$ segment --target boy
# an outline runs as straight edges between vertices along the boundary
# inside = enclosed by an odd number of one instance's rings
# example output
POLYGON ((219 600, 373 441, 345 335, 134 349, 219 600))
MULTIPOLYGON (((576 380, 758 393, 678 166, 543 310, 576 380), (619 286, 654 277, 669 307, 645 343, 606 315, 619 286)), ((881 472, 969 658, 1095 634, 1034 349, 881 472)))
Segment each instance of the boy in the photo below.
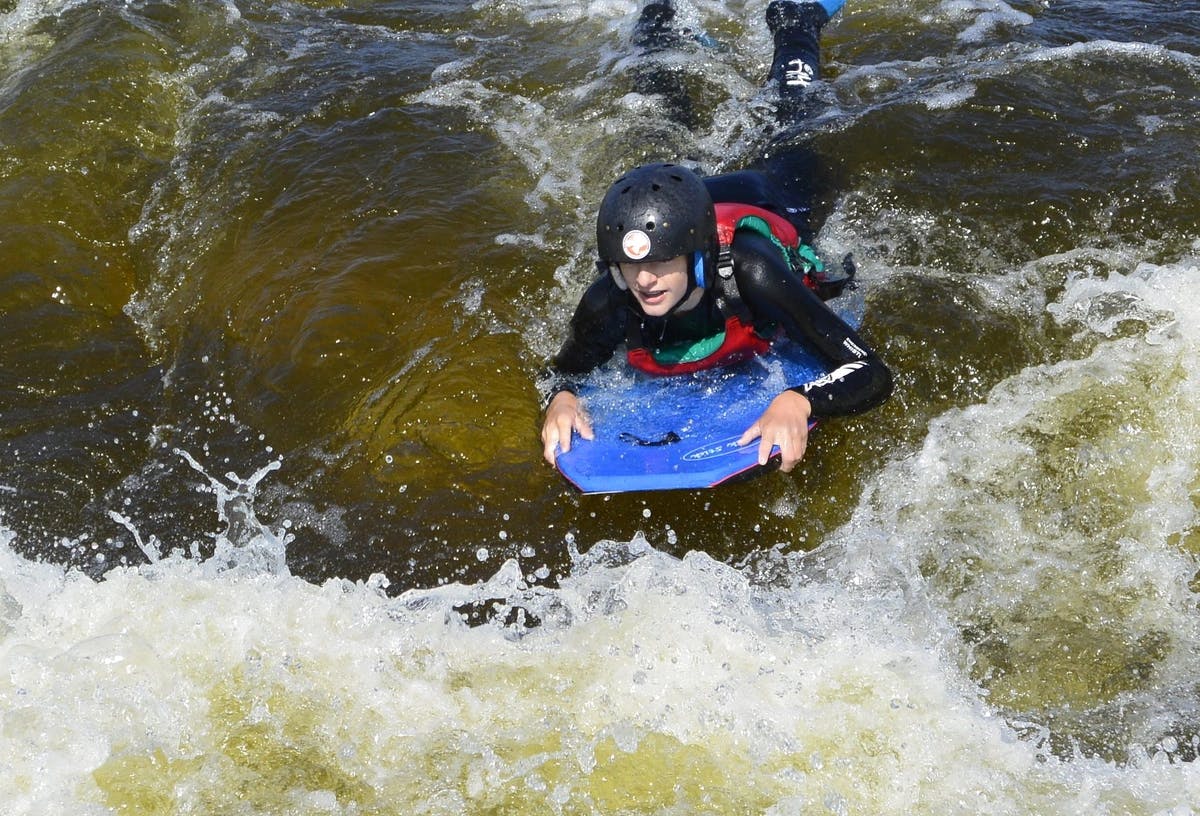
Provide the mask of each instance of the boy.
MULTIPOLYGON (((789 205, 779 189, 763 173, 744 171, 702 180, 684 166, 653 164, 634 169, 616 181, 604 197, 596 220, 600 275, 584 295, 571 321, 569 336, 551 364, 555 377, 542 430, 545 459, 553 465, 556 449, 569 452, 574 431, 591 440, 593 430, 570 381, 607 361, 623 341, 631 365, 650 374, 671 375, 732 363, 766 351, 772 338, 781 333, 826 357, 836 367, 828 376, 784 390, 742 435, 739 446, 759 440, 758 463, 765 466, 775 445, 781 449, 780 470, 791 471, 806 451, 809 418, 859 413, 881 404, 892 393, 892 375, 883 362, 851 328, 824 306, 821 298, 820 263, 801 239, 791 219, 802 209, 789 205)), ((817 76, 816 48, 820 29, 842 0, 824 0, 827 5, 774 0, 766 13, 776 44, 771 76, 784 102, 799 102, 805 87, 817 76)), ((671 19, 658 8, 653 20, 671 19)))

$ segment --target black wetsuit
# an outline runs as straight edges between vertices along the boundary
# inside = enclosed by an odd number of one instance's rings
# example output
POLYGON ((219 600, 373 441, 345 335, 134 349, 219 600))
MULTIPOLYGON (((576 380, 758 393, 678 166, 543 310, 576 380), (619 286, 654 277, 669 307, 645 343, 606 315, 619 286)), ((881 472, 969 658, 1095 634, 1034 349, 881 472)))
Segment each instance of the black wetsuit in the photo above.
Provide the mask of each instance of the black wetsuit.
MULTIPOLYGON (((771 326, 780 328, 788 337, 828 359, 836 372, 813 383, 797 383, 793 389, 811 400, 814 417, 854 414, 875 407, 890 396, 893 381, 889 369, 864 340, 832 311, 789 265, 772 240, 745 228, 736 232, 730 251, 737 291, 755 328, 769 336, 771 326)), ((568 336, 551 365, 556 378, 552 391, 573 390, 574 379, 609 360, 626 338, 630 320, 640 321, 642 339, 652 347, 666 347, 710 337, 724 329, 725 321, 712 290, 707 288, 700 303, 692 309, 657 318, 644 315, 630 291, 620 289, 606 269, 584 294, 571 321, 568 336)), ((785 214, 790 211, 778 201, 763 197, 772 188, 768 179, 756 171, 743 171, 704 180, 717 201, 751 204, 785 214)))
MULTIPOLYGON (((756 330, 768 337, 771 329, 781 329, 786 336, 826 358, 834 369, 831 374, 812 383, 797 383, 792 389, 810 399, 813 417, 853 414, 873 408, 887 399, 893 388, 892 374, 879 356, 806 285, 800 273, 792 269, 772 241, 753 230, 737 230, 730 249, 737 293, 756 330)), ((664 348, 713 336, 722 330, 725 319, 710 288, 696 307, 659 318, 644 315, 632 294, 619 288, 603 264, 602 273, 586 291, 571 320, 568 337, 549 367, 554 377, 549 395, 574 388, 575 379, 609 360, 628 335, 629 321, 640 321, 640 337, 650 347, 664 348)), ((751 169, 704 179, 713 201, 749 204, 775 212, 794 223, 803 241, 811 240, 812 153, 799 146, 780 159, 771 176, 751 169)), ((818 5, 775 2, 768 7, 767 18, 776 43, 771 79, 780 86, 780 117, 791 119, 804 110, 808 82, 817 78, 819 30, 830 17, 818 5), (794 82, 796 65, 807 66, 801 82, 794 82)), ((674 15, 669 1, 648 4, 635 30, 635 43, 649 52, 678 43, 668 28, 674 15)))

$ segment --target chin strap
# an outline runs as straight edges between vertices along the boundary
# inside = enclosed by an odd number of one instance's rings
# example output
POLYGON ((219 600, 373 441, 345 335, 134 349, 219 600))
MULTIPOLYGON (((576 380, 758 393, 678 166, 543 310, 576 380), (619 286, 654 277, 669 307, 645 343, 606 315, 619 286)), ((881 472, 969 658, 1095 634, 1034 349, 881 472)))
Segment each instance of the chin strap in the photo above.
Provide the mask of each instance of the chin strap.
POLYGON ((662 316, 667 317, 671 315, 690 299, 695 291, 708 285, 705 275, 704 253, 696 250, 693 254, 693 261, 688 280, 688 286, 684 294, 676 304, 662 316))

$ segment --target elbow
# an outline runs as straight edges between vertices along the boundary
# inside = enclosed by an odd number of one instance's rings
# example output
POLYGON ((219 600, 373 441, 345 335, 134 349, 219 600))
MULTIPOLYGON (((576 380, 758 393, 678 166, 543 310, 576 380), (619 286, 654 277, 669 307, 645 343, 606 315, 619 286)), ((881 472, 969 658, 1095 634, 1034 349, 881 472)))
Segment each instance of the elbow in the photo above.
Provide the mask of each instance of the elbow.
POLYGON ((871 391, 872 397, 869 401, 868 408, 878 407, 888 400, 895 391, 895 378, 890 368, 880 360, 875 368, 871 391))

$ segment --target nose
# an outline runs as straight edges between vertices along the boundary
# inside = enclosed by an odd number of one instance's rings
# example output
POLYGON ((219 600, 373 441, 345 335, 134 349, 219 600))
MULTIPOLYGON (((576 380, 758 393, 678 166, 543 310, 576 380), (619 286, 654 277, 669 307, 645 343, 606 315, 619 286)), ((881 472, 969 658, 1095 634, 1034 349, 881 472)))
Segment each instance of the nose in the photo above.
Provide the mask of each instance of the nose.
POLYGON ((646 265, 639 266, 635 279, 638 285, 644 287, 654 285, 657 281, 659 276, 646 265))

